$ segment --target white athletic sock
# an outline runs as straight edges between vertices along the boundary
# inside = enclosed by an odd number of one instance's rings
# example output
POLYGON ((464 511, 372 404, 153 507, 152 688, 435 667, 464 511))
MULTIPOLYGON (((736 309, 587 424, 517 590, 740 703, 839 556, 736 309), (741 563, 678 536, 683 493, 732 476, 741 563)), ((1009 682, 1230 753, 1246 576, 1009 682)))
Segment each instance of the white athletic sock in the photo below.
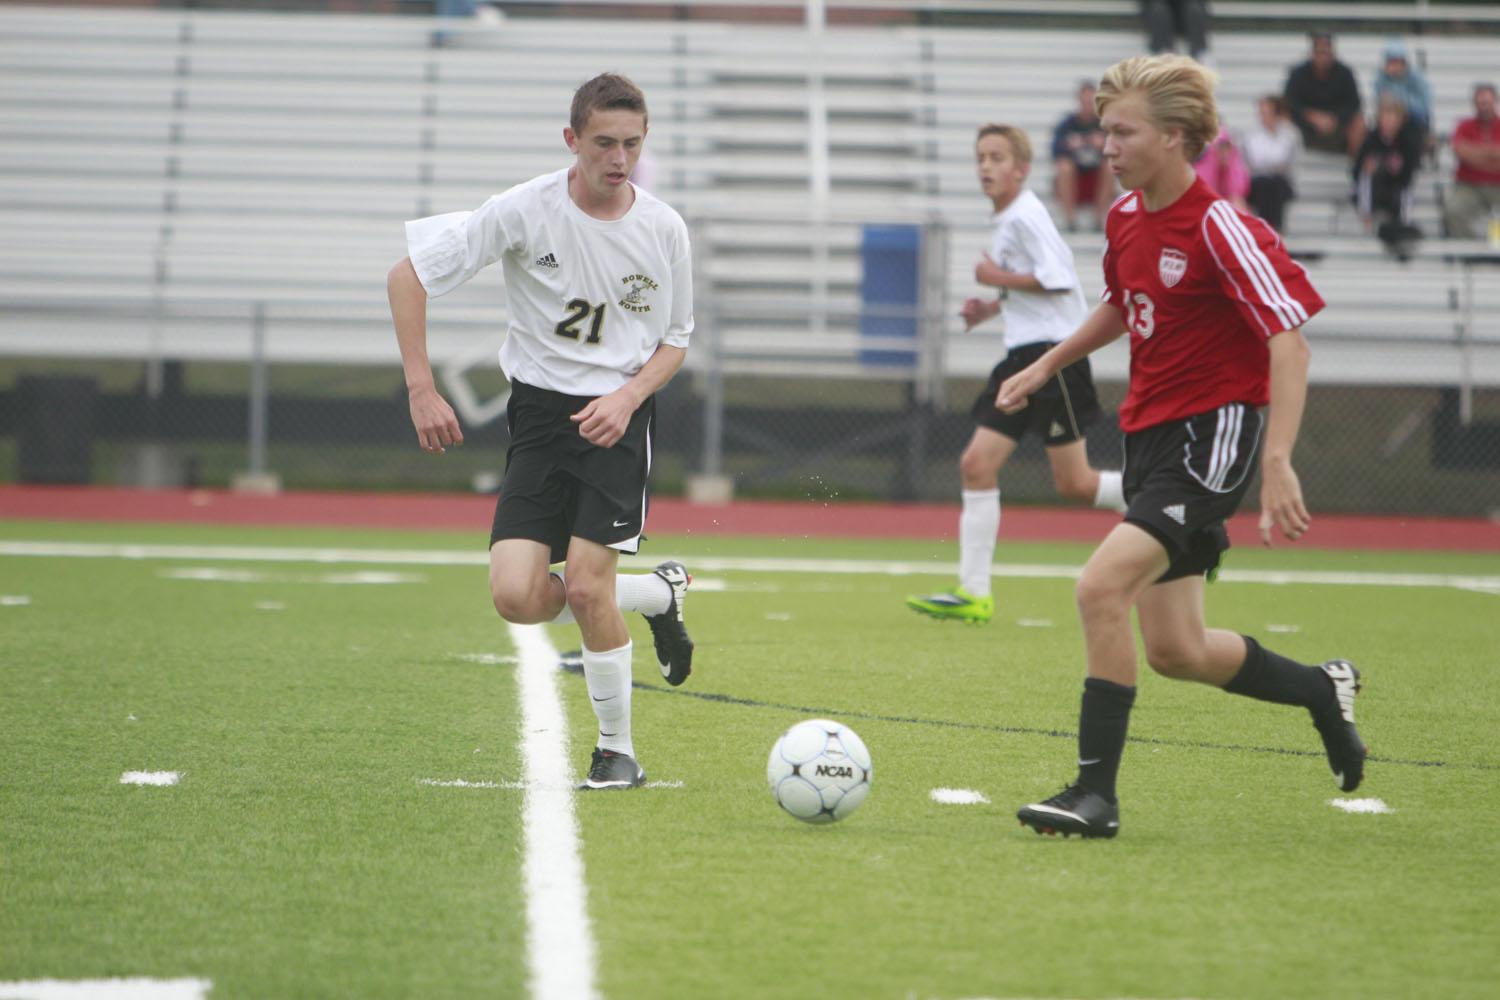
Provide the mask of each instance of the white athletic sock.
MULTIPOLYGON (((672 597, 671 585, 654 573, 629 575, 619 574, 616 578, 616 602, 621 611, 640 612, 649 615, 657 615, 666 612, 672 597)), ((570 624, 577 621, 565 599, 563 607, 553 620, 552 624, 570 624)), ((555 576, 566 585, 563 571, 552 571, 551 575, 555 576)))
POLYGON ((647 615, 658 615, 666 612, 672 598, 671 586, 663 579, 654 573, 616 576, 616 594, 617 604, 621 611, 640 612, 647 615))
POLYGON ((627 642, 623 647, 601 652, 594 652, 585 647, 582 651, 583 668, 591 704, 599 724, 599 737, 597 745, 602 749, 634 756, 631 733, 632 643, 627 642))
POLYGON ((566 599, 566 582, 562 571, 553 571, 549 574, 556 577, 563 584, 564 594, 564 601, 558 615, 552 619, 552 624, 576 624, 576 619, 566 599))
POLYGON ((1122 480, 1122 473, 1118 471, 1100 471, 1099 476, 1099 483, 1093 505, 1097 508, 1114 510, 1124 513, 1126 506, 1123 495, 1122 480))
POLYGON ((987 490, 962 490, 962 511, 959 524, 960 556, 959 584, 972 596, 981 597, 990 595, 992 566, 1001 517, 1000 490, 996 488, 987 490))

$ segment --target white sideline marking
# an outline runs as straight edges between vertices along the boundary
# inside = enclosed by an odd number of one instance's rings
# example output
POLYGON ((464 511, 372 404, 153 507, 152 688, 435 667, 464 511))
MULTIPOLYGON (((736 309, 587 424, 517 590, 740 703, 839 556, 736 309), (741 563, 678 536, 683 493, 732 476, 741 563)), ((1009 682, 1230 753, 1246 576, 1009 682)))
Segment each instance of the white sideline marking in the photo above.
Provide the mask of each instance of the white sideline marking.
POLYGON ((784 622, 793 620, 793 615, 788 612, 766 612, 764 616, 765 620, 772 621, 780 621, 784 622))
POLYGON ((445 780, 423 778, 418 780, 418 784, 429 786, 446 787, 501 789, 521 789, 526 787, 523 782, 513 781, 498 782, 486 781, 471 782, 463 779, 445 780))
POLYGON ((523 806, 523 884, 526 892, 527 950, 531 996, 537 1000, 568 1000, 597 997, 595 945, 587 910, 584 871, 578 847, 578 830, 574 812, 574 791, 566 767, 567 737, 566 722, 557 687, 557 654, 541 625, 509 625, 509 632, 520 658, 517 676, 521 714, 520 725, 524 791, 523 806))
POLYGON ((159 771, 155 772, 133 771, 127 771, 121 774, 120 784, 127 784, 161 786, 177 785, 180 779, 180 773, 175 771, 159 771))
POLYGON ((1034 619, 1024 618, 1017 620, 1017 625, 1021 627, 1038 628, 1050 628, 1054 627, 1053 621, 1049 619, 1034 619))
POLYGON ((930 791, 930 797, 935 803, 950 805, 966 805, 989 804, 990 800, 979 791, 968 789, 942 788, 935 788, 930 791))
POLYGON ((451 654, 459 659, 467 662, 485 665, 511 665, 519 663, 519 657, 485 652, 479 653, 469 653, 451 654))
MULTIPOLYGON (((461 550, 376 549, 88 543, 0 540, 0 556, 169 560, 447 566, 488 566, 488 553, 461 550)), ((1340 586, 1437 587, 1500 593, 1500 576, 1423 573, 1391 573, 1346 571, 1245 570, 1225 569, 1218 576, 1219 581, 1276 585, 1303 584, 1340 586)), ((957 562, 929 561, 832 560, 765 557, 694 557, 693 568, 706 572, 742 572, 956 576, 957 562)), ((1076 579, 1082 567, 1056 564, 994 564, 993 575, 1007 578, 1076 579)), ((619 561, 624 568, 649 569, 655 565, 650 557, 626 556, 619 561)))
POLYGON ((31 598, 26 595, 0 595, 0 606, 26 606, 31 604, 31 598))
MULTIPOLYGON (((451 787, 493 789, 520 790, 530 787, 525 781, 503 781, 499 782, 485 781, 471 782, 463 779, 445 780, 423 778, 418 780, 418 784, 437 787, 451 787)), ((675 789, 684 787, 684 782, 680 780, 672 781, 648 781, 642 788, 675 789)), ((571 791, 574 786, 570 781, 556 786, 546 786, 547 791, 571 791)))
POLYGON ((1267 624, 1266 629, 1269 632, 1275 634, 1288 634, 1300 632, 1300 625, 1294 624, 1267 624))
POLYGON ((211 980, 186 978, 178 979, 118 978, 85 980, 57 980, 53 979, 0 982, 0 1000, 204 1000, 212 986, 211 980))
POLYGON ((186 568, 160 570, 157 574, 160 578, 204 582, 254 583, 313 583, 333 585, 383 585, 427 582, 423 575, 375 571, 362 571, 346 573, 328 573, 314 576, 278 574, 216 567, 190 567, 186 568))
POLYGON ((265 611, 283 611, 286 607, 285 603, 280 601, 260 601, 255 604, 256 610, 265 611))
POLYGON ((1395 811, 1389 807, 1379 798, 1364 798, 1362 799, 1332 799, 1328 801, 1330 805, 1350 813, 1373 814, 1389 814, 1395 811))

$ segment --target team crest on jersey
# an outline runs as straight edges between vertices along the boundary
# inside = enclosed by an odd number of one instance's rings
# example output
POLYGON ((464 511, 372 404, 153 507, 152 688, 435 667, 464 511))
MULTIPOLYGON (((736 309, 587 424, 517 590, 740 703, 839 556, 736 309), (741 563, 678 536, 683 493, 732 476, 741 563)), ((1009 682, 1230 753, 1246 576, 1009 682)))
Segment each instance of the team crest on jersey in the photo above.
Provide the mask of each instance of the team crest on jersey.
POLYGON ((651 304, 645 300, 645 293, 658 290, 659 285, 649 277, 642 274, 632 274, 621 279, 622 284, 629 286, 629 289, 619 301, 618 305, 629 311, 643 313, 651 311, 651 304))
POLYGON ((1163 248, 1159 258, 1159 276, 1164 286, 1170 288, 1176 286, 1183 278, 1187 270, 1188 258, 1184 252, 1171 248, 1163 248))

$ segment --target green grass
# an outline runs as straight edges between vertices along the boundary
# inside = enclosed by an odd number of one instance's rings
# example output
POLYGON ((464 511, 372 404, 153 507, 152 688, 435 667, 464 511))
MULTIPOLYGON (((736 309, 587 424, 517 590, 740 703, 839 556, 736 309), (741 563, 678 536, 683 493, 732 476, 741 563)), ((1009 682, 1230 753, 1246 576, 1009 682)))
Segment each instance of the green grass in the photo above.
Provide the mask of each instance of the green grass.
MULTIPOLYGON (((1457 997, 1493 995, 1500 712, 1493 623, 1500 595, 1451 589, 1221 583, 1209 588, 1209 619, 1306 661, 1347 655, 1366 673, 1360 726, 1375 755, 1359 795, 1383 798, 1393 815, 1347 815, 1326 804, 1337 794, 1305 714, 1145 675, 1121 779, 1123 833, 1113 843, 1037 838, 1014 823, 1014 806, 1055 791, 1071 776, 1082 652, 1067 579, 997 579, 998 618, 986 629, 944 625, 910 616, 901 597, 951 582, 944 576, 698 570, 727 589, 698 588, 688 603, 699 663, 684 689, 666 689, 648 656, 649 635, 636 615, 635 745, 651 777, 683 786, 576 799, 603 992, 610 997, 1457 997), (834 827, 807 827, 780 813, 764 787, 765 754, 784 727, 811 714, 831 714, 856 728, 875 756, 874 791, 856 815, 834 827), (979 789, 991 806, 936 806, 927 795, 936 786, 979 789)), ((0 594, 29 596, 28 606, 0 606, 0 727, 6 746, 0 804, 0 979, 197 975, 214 981, 214 996, 523 996, 526 965, 517 790, 421 786, 420 778, 502 782, 520 778, 514 667, 464 656, 510 653, 505 629, 489 607, 483 567, 0 557, 0 594), (262 574, 255 583, 173 579, 163 571, 208 567, 262 574), (376 569, 405 574, 410 583, 332 585, 324 574, 376 569), (123 770, 181 770, 176 788, 120 786, 123 770)), ((0 521, 0 539, 482 550, 482 535, 0 521)), ((653 538, 651 556, 954 560, 944 543, 653 538)), ((1500 575, 1500 558, 1488 554, 1234 551, 1229 567, 1500 575)), ((594 724, 580 677, 559 679, 580 772, 594 724)), ((1089 547, 1009 544, 1001 560, 1078 565, 1089 547)), ((576 630, 552 629, 558 648, 576 647, 576 630)))

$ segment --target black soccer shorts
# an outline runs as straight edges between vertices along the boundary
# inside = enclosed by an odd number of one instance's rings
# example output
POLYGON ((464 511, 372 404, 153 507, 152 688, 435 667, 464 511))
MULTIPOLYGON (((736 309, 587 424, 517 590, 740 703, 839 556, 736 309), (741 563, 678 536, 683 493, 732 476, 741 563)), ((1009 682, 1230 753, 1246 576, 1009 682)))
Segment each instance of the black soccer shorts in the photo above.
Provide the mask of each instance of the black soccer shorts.
POLYGON ((1230 545, 1224 523, 1235 512, 1249 488, 1263 424, 1262 414, 1250 405, 1234 403, 1185 419, 1158 425, 1126 436, 1123 489, 1128 508, 1123 520, 1147 531, 1165 547, 1172 561, 1157 583, 1214 571, 1230 545))
POLYGON ((994 405, 1001 384, 1008 378, 1029 366, 1054 346, 1050 341, 1024 345, 1014 349, 993 369, 988 382, 973 404, 971 414, 976 423, 1018 441, 1030 430, 1035 430, 1046 446, 1064 445, 1083 438, 1085 428, 1099 413, 1099 405, 1087 357, 1068 366, 1029 398, 1027 406, 1013 414, 1004 413, 994 405))
POLYGON ((633 415, 621 440, 608 449, 586 442, 570 417, 584 408, 595 397, 571 395, 513 382, 506 413, 511 438, 489 543, 511 538, 529 539, 549 545, 552 563, 565 561, 570 538, 577 536, 633 555, 638 550, 647 510, 647 483, 651 460, 655 398, 648 399, 633 415))

